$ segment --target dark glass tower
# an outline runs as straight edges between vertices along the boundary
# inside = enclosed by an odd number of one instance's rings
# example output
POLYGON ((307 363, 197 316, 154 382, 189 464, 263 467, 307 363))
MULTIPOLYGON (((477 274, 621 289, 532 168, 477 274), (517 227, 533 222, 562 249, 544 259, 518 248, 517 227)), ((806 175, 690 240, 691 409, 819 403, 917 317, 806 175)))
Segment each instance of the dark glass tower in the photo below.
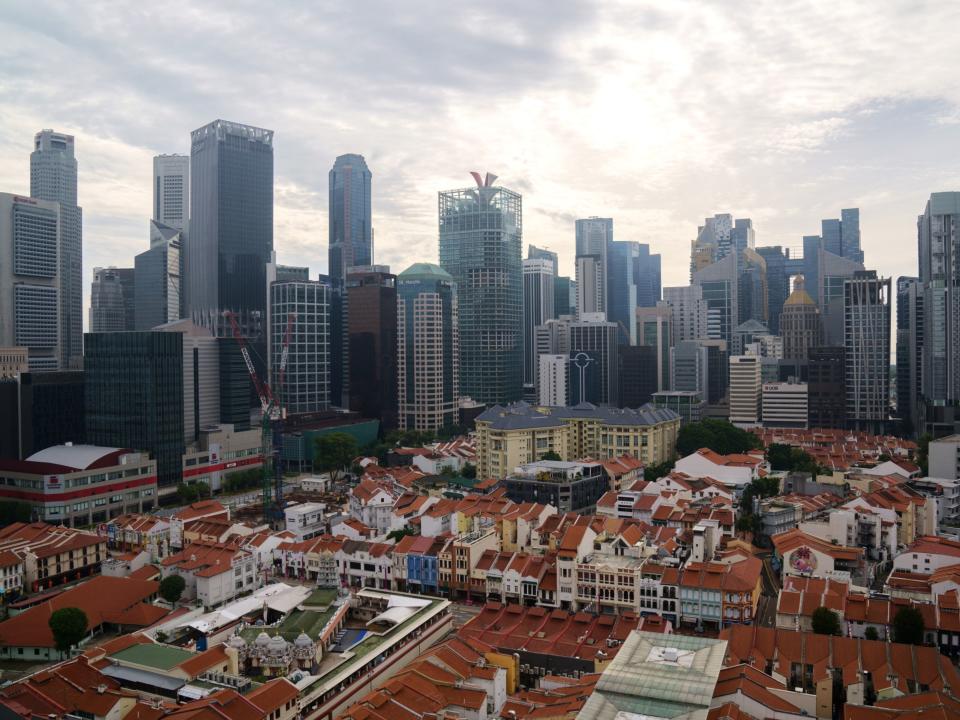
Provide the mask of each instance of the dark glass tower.
POLYGON ((330 399, 332 404, 347 408, 350 402, 349 308, 345 281, 350 267, 371 265, 373 261, 373 242, 371 196, 372 175, 363 157, 356 154, 347 154, 338 157, 329 173, 329 228, 328 271, 332 290, 330 338, 331 371, 330 376, 330 399))
POLYGON ((273 250, 273 131, 217 120, 192 132, 191 165, 191 208, 190 233, 185 255, 187 316, 220 336, 230 335, 230 324, 223 317, 224 310, 235 313, 243 333, 249 337, 260 337, 266 318, 266 266, 273 250))
POLYGON ((439 254, 441 267, 452 276, 457 285, 460 326, 460 368, 461 394, 484 404, 502 404, 519 400, 521 396, 523 347, 522 324, 522 200, 519 194, 505 188, 493 186, 496 177, 488 174, 485 181, 476 173, 478 187, 439 193, 439 254))
POLYGON ((356 269, 347 276, 347 288, 349 307, 350 407, 365 417, 379 418, 384 429, 394 429, 397 425, 397 301, 396 276, 389 273, 389 268, 383 265, 356 269))
POLYGON ((180 332, 118 332, 114 333, 92 333, 85 336, 84 376, 85 380, 86 441, 91 444, 109 447, 131 448, 148 451, 157 463, 158 485, 176 485, 182 477, 182 456, 184 449, 183 337, 180 332))

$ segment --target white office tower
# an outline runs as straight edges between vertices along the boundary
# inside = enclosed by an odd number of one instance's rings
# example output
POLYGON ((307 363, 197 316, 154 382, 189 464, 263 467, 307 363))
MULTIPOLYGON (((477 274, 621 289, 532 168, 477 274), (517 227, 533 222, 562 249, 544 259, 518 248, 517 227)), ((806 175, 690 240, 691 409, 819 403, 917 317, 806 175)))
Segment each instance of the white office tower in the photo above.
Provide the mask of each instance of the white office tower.
POLYGON ((558 354, 545 354, 539 356, 539 404, 545 406, 568 406, 568 370, 569 356, 558 354))
POLYGON ((789 382, 763 383, 762 390, 762 422, 765 428, 795 428, 806 429, 808 424, 808 387, 806 383, 789 382))
POLYGON ((536 328, 556 316, 555 311, 555 275, 552 262, 548 259, 526 259, 522 261, 523 279, 523 331, 524 353, 523 381, 525 392, 534 392, 538 368, 536 346, 536 328))
POLYGON ((708 337, 708 309, 707 304, 703 299, 703 291, 700 285, 689 285, 677 287, 667 287, 663 289, 663 300, 671 307, 673 332, 675 343, 700 340, 708 337))
POLYGON ((846 356, 845 375, 848 423, 852 429, 879 434, 885 432, 889 415, 890 349, 891 315, 891 282, 889 278, 879 278, 875 271, 860 271, 844 281, 844 344, 846 356))
POLYGON ((27 348, 29 371, 53 371, 61 368, 60 277, 59 207, 54 203, 0 192, 0 347, 27 348))
POLYGON ((761 375, 761 358, 755 355, 738 355, 729 357, 729 421, 739 427, 749 428, 759 426, 761 419, 761 394, 762 390, 761 375))
POLYGON ((189 155, 165 154, 153 158, 153 219, 171 228, 182 230, 186 229, 189 217, 190 179, 190 159, 189 155))

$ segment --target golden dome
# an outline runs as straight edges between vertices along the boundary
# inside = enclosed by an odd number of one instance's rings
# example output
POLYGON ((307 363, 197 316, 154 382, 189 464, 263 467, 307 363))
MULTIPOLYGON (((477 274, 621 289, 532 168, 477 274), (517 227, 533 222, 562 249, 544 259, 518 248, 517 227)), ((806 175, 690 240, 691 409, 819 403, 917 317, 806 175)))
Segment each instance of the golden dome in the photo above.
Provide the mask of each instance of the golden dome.
POLYGON ((802 275, 798 275, 795 279, 794 288, 787 300, 786 300, 783 307, 792 306, 817 306, 814 301, 804 288, 804 279, 802 275))

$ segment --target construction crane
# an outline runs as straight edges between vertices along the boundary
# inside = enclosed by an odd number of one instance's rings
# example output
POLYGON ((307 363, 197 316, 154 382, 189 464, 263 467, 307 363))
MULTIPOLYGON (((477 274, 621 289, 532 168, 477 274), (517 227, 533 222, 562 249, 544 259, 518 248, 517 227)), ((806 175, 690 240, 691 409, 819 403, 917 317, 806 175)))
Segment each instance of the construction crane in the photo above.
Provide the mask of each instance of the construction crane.
POLYGON ((285 412, 282 401, 282 391, 289 350, 290 337, 296 314, 292 312, 288 314, 278 374, 277 393, 272 392, 269 384, 260 380, 252 361, 247 341, 241 332, 234 313, 227 311, 223 314, 230 322, 234 338, 238 345, 259 400, 262 412, 261 433, 263 455, 262 474, 262 497, 264 518, 267 522, 275 515, 279 516, 283 509, 283 482, 280 455, 282 447, 283 423, 285 412), (271 483, 271 463, 273 468, 273 477, 271 483))

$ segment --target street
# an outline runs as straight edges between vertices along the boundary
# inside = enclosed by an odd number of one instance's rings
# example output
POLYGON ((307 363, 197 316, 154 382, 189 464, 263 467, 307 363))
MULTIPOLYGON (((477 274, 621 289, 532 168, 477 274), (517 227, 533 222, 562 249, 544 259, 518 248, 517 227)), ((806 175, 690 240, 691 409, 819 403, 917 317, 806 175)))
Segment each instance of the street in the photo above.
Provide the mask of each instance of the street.
POLYGON ((453 625, 454 629, 458 629, 475 617, 481 610, 484 604, 480 603, 475 603, 471 605, 467 605, 459 602, 454 602, 451 609, 451 613, 453 617, 453 625))

